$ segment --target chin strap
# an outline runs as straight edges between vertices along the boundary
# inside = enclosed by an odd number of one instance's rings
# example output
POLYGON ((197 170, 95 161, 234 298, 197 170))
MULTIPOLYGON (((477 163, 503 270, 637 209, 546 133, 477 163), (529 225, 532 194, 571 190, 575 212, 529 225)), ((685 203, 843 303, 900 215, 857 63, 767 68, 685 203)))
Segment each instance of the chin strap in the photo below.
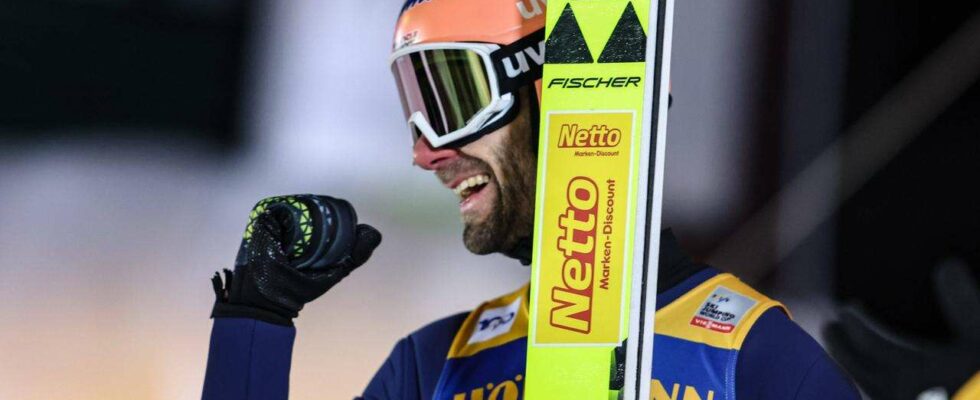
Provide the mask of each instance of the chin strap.
POLYGON ((506 256, 520 261, 522 265, 527 266, 531 265, 532 245, 532 240, 529 236, 518 240, 514 247, 509 250, 501 253, 506 256))

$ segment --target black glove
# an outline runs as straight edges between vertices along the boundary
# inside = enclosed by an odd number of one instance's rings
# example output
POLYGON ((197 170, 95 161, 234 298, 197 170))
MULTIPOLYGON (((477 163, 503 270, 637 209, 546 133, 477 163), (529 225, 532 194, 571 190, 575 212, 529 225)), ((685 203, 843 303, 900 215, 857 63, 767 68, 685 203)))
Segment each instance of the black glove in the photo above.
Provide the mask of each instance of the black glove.
POLYGON ((853 376, 872 399, 882 400, 899 399, 914 399, 927 390, 944 390, 951 395, 980 369, 980 290, 968 267, 962 262, 951 261, 939 266, 934 277, 934 283, 942 311, 954 334, 951 341, 944 343, 929 343, 906 337, 888 330, 857 308, 848 306, 841 314, 840 321, 829 325, 824 332, 831 352, 853 376))
POLYGON ((356 215, 347 201, 323 196, 299 195, 264 199, 254 209, 237 257, 234 272, 224 269, 225 280, 223 286, 220 274, 216 272, 212 281, 216 299, 211 318, 249 318, 291 327, 292 321, 305 304, 319 297, 367 260, 381 241, 381 234, 370 225, 356 223, 356 215))

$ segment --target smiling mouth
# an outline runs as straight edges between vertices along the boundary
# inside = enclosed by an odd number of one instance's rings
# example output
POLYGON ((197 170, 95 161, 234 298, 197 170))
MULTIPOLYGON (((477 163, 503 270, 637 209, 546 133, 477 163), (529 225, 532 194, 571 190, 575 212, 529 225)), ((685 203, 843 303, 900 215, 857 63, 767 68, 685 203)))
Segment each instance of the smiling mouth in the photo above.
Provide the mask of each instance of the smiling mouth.
POLYGON ((484 173, 479 175, 473 176, 463 180, 456 185, 456 187, 452 188, 453 192, 459 196, 461 202, 483 189, 490 181, 490 177, 484 173))

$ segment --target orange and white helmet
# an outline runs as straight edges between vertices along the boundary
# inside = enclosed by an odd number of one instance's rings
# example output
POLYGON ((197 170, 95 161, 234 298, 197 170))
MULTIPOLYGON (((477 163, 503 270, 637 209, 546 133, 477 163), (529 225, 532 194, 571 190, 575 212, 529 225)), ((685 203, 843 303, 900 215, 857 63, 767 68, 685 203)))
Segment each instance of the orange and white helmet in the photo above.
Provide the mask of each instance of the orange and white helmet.
POLYGON ((404 6, 396 27, 390 63, 399 91, 404 111, 415 141, 422 135, 435 147, 472 140, 511 122, 519 109, 517 90, 532 85, 537 87, 533 101, 538 99, 544 56, 545 0, 408 0, 404 6))

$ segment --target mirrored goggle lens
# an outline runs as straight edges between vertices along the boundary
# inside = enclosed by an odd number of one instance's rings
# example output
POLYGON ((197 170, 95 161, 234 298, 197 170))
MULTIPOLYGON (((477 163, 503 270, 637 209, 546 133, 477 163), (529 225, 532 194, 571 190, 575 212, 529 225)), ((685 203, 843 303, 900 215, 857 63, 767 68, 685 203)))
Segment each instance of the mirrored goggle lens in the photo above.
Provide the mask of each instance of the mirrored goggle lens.
MULTIPOLYGON (((437 135, 442 136, 463 128, 470 120, 491 103, 492 97, 489 79, 483 58, 477 53, 471 50, 457 49, 422 50, 402 56, 393 62, 392 69, 397 82, 406 119, 410 118, 415 112, 420 112, 437 135)), ((417 136, 417 129, 413 129, 413 134, 417 136)))

